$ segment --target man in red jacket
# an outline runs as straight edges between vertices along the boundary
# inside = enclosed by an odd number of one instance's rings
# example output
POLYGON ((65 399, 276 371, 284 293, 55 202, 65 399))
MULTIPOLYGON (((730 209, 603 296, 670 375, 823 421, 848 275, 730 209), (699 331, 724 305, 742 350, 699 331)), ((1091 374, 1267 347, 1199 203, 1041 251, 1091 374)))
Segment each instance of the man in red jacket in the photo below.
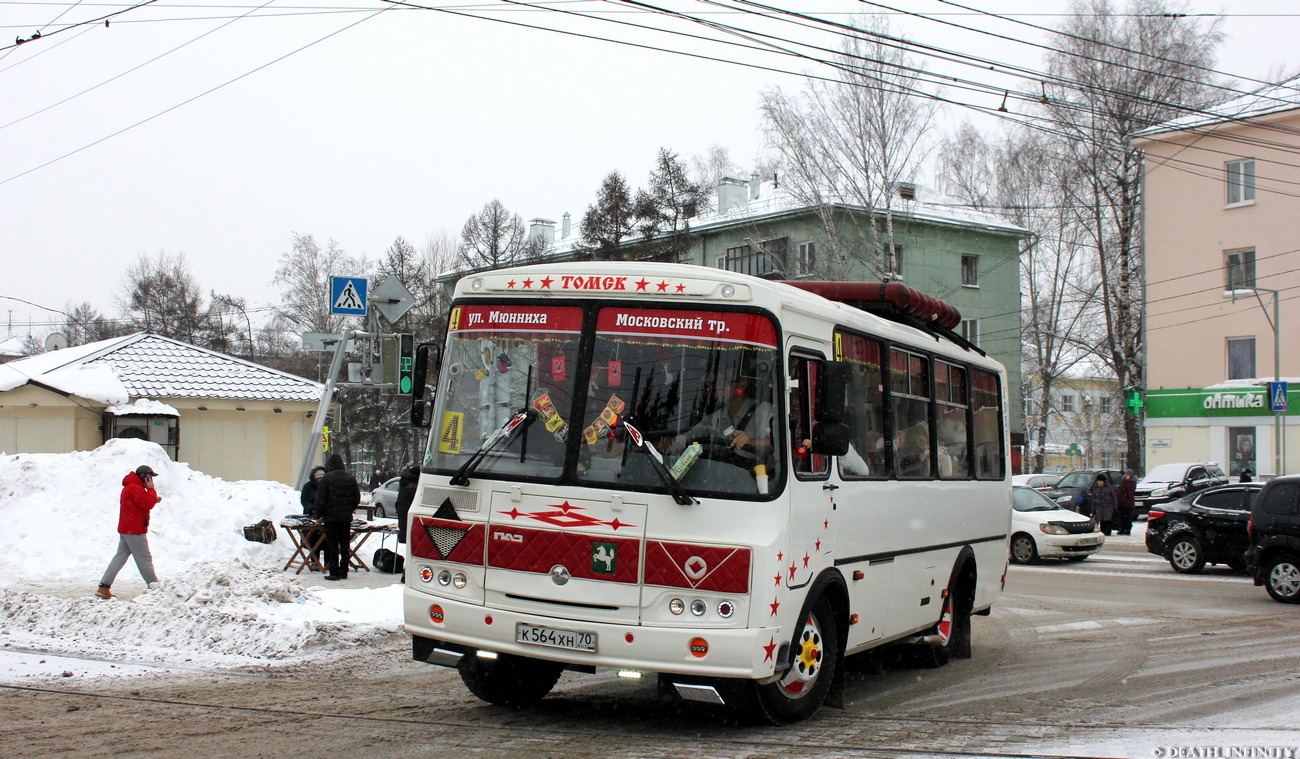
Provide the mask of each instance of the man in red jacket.
POLYGON ((157 581, 147 539, 147 534, 151 509, 161 500, 154 487, 155 472, 148 465, 143 465, 124 477, 120 503, 120 512, 118 529, 119 541, 117 552, 111 560, 100 582, 95 596, 106 599, 115 597, 109 588, 129 557, 134 557, 137 567, 148 586, 154 585, 157 581))

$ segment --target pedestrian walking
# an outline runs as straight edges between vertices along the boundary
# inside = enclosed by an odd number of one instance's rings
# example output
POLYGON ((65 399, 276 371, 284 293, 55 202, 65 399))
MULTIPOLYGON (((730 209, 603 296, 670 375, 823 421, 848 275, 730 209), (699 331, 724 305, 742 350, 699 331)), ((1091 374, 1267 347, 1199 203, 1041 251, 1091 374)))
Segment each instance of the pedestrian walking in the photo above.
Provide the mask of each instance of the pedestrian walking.
POLYGON ((357 480, 345 467, 342 457, 338 454, 332 454, 326 463, 325 472, 318 485, 315 510, 313 516, 323 522, 325 537, 324 555, 327 573, 326 580, 337 581, 347 579, 350 560, 350 541, 353 513, 360 502, 360 490, 357 480))
POLYGON ((1116 489, 1116 500, 1117 508, 1115 522, 1115 531, 1117 535, 1130 535, 1136 511, 1135 496, 1137 477, 1132 469, 1127 469, 1116 489))
POLYGON ((124 477, 122 484, 118 530, 119 536, 118 548, 102 577, 95 595, 100 598, 108 599, 115 597, 111 590, 111 585, 129 557, 134 558, 137 567, 147 586, 156 586, 157 580, 147 539, 151 510, 161 499, 155 489, 154 480, 156 474, 148 465, 142 465, 124 477))
POLYGON ((395 503, 395 508, 398 520, 398 537, 397 542, 403 544, 407 543, 407 525, 409 510, 415 496, 420 473, 419 467, 413 466, 403 472, 401 476, 399 493, 395 503))
POLYGON ((1241 471, 1239 482, 1243 483, 1247 483, 1252 482, 1253 476, 1253 471, 1248 468, 1241 471))
POLYGON ((1116 489, 1109 482, 1105 474, 1099 474, 1087 493, 1088 501, 1091 507, 1092 515, 1098 522, 1103 534, 1108 536, 1113 532, 1117 505, 1116 489))

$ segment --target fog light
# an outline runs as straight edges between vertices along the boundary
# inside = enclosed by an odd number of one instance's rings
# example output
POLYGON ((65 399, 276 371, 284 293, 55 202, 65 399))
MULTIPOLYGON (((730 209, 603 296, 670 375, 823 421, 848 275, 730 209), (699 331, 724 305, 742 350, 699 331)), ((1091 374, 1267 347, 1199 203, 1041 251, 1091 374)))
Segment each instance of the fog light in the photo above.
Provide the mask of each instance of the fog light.
POLYGON ((478 650, 476 654, 478 658, 490 660, 494 660, 498 658, 498 654, 494 651, 478 650))
POLYGON ((466 587, 467 583, 467 577, 463 572, 458 572, 452 577, 452 582, 456 589, 462 589, 466 587))
POLYGON ((432 569, 426 566, 420 568, 419 576, 422 581, 426 583, 431 582, 434 576, 432 569))
POLYGON ((471 285, 472 289, 476 291, 481 291, 484 286, 484 282, 480 279, 474 279, 471 285))
POLYGON ((680 598, 675 598, 670 600, 669 608, 672 614, 679 615, 685 611, 685 604, 680 598))
POLYGON ((641 671, 621 669, 617 673, 619 678, 636 679, 640 679, 642 675, 641 671))
POLYGON ((731 618, 735 612, 735 608, 734 603, 728 600, 724 600, 718 604, 717 611, 720 617, 725 618, 731 618))
POLYGON ((437 580, 440 585, 446 586, 450 584, 451 580, 451 574, 448 570, 444 569, 437 574, 437 580))
POLYGON ((702 616, 706 611, 707 607, 704 601, 700 599, 696 599, 691 602, 690 607, 691 613, 696 616, 702 616))
POLYGON ((721 291, 722 297, 727 298, 731 298, 735 296, 736 290, 734 286, 730 285, 724 285, 721 291))

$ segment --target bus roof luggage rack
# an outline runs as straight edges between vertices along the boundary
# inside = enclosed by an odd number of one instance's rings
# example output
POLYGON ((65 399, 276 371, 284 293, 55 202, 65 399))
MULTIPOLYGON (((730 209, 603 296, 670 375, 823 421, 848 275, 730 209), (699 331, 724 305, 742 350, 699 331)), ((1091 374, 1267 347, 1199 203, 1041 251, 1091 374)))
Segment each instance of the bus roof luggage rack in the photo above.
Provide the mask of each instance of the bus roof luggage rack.
POLYGON ((942 336, 983 355, 983 351, 952 330, 962 322, 960 311, 950 304, 897 282, 872 282, 783 280, 786 284, 865 311, 942 336))

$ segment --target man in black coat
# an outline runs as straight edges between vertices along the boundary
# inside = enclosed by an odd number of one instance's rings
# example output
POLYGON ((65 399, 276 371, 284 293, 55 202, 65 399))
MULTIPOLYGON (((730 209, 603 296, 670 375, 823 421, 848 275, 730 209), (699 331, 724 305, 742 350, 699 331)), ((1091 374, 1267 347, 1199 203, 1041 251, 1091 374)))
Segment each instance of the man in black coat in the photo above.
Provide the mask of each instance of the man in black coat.
POLYGON ((402 472, 400 483, 400 489, 395 505, 398 521, 398 543, 406 544, 407 540, 407 526, 409 510, 415 496, 420 473, 419 468, 414 466, 402 472))
POLYGON ((350 561, 350 531, 353 513, 360 503, 360 489, 356 479, 345 467, 341 456, 333 453, 327 461, 324 474, 318 485, 314 516, 323 522, 325 535, 325 563, 328 573, 326 580, 336 581, 346 579, 350 561))

